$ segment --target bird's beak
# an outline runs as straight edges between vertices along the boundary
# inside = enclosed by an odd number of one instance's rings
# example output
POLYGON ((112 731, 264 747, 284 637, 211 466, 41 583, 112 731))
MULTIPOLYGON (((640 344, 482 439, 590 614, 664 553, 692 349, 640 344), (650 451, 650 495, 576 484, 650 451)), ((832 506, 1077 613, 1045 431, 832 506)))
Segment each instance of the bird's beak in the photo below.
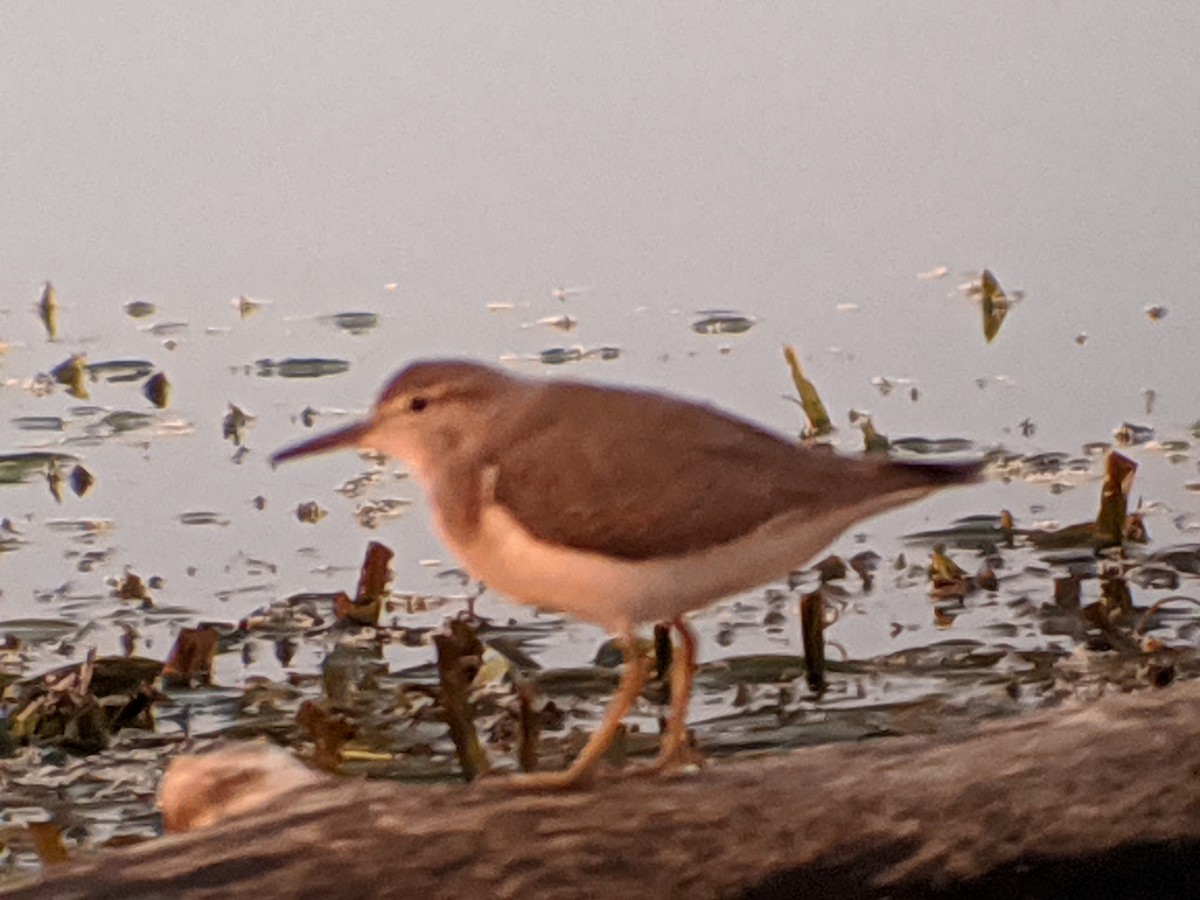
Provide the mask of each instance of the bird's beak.
POLYGON ((270 460, 272 467, 294 458, 311 455, 337 449, 357 446, 370 429, 370 421, 364 420, 340 429, 322 434, 310 439, 287 447, 275 453, 270 460))

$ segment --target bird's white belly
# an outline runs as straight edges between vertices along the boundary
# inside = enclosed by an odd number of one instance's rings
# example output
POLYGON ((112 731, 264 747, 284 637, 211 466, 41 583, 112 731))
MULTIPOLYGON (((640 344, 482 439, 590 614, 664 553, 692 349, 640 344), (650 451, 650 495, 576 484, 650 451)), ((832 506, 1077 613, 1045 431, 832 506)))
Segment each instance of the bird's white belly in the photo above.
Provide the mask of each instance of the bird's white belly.
POLYGON ((484 508, 478 528, 470 541, 457 543, 446 533, 443 538, 467 571, 494 590, 518 602, 562 612, 618 633, 645 622, 667 621, 735 593, 781 578, 832 540, 841 530, 841 522, 802 522, 795 517, 783 516, 739 539, 690 555, 633 561, 546 543, 531 534, 501 506, 491 503, 484 508))

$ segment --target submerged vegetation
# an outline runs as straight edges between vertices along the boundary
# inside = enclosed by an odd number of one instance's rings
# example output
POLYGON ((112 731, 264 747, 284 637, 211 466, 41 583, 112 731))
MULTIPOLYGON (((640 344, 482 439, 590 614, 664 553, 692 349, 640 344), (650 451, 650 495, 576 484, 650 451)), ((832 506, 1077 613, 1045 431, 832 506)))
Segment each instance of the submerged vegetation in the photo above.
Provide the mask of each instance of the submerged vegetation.
MULTIPOLYGON (((16 872, 69 857, 79 846, 112 846, 147 839, 161 832, 153 795, 166 760, 232 740, 270 740, 325 772, 422 782, 563 766, 577 750, 616 683, 619 655, 607 641, 562 654, 562 619, 546 615, 496 615, 466 574, 435 559, 421 562, 437 590, 394 585, 392 563, 412 564, 415 550, 369 538, 381 524, 407 515, 406 479, 384 459, 363 455, 360 470, 333 491, 269 501, 261 482, 230 512, 227 496, 203 493, 190 509, 173 498, 180 486, 254 459, 252 442, 277 410, 235 396, 212 398, 194 423, 175 417, 178 407, 197 409, 170 364, 128 357, 92 362, 59 346, 72 336, 48 285, 37 307, 55 361, 47 374, 28 372, 21 386, 34 408, 9 420, 24 442, 0 456, 0 484, 46 500, 54 515, 7 516, 0 523, 0 559, 19 563, 37 549, 38 527, 63 539, 62 573, 34 598, 38 613, 0 620, 0 775, 5 781, 3 863, 16 872), (193 432, 206 457, 189 458, 158 490, 162 507, 148 527, 187 526, 201 548, 228 527, 270 509, 317 546, 335 528, 355 534, 361 566, 323 564, 319 548, 306 545, 295 555, 306 564, 285 571, 271 528, 262 526, 264 550, 222 559, 221 585, 206 583, 215 569, 188 565, 184 589, 155 574, 157 559, 128 559, 114 533, 130 513, 119 505, 103 516, 89 505, 133 476, 96 451, 117 442, 132 457, 193 432), (188 591, 216 597, 200 610, 187 602, 188 591), (87 405, 45 409, 56 394, 87 405), (236 599, 237 615, 220 615, 236 599)), ((910 533, 900 549, 869 533, 852 557, 828 556, 774 586, 729 601, 698 617, 717 654, 699 667, 690 724, 694 742, 708 758, 941 729, 1114 690, 1157 687, 1200 673, 1196 650, 1200 624, 1200 543, 1172 543, 1152 533, 1154 504, 1133 492, 1138 453, 1193 464, 1196 433, 1164 439, 1125 423, 1113 441, 1087 444, 1080 453, 991 453, 995 478, 1052 493, 1075 489, 1095 493, 1095 517, 1067 525, 997 508, 910 533), (855 656, 842 636, 868 623, 885 636, 886 650, 855 656)), ((657 669, 609 759, 634 766, 653 757, 670 688, 664 676, 672 649, 665 627, 643 646, 657 669)), ((319 355, 243 356, 238 377, 311 381, 347 375, 351 362, 321 346, 319 355)), ((972 450, 963 438, 884 437, 868 414, 853 414, 869 451, 935 456, 972 450)), ((794 350, 787 348, 786 363, 812 439, 830 440, 833 422, 794 350)), ((707 310, 680 329, 699 342, 744 334, 757 323, 738 312, 707 310)), ((522 364, 553 366, 619 358, 615 344, 550 349, 519 358, 522 364)), ((349 311, 318 320, 331 340, 363 340, 378 332, 384 316, 349 311)), ((1011 302, 986 270, 978 281, 987 341, 995 339, 1011 302)), ((137 326, 169 351, 188 335, 187 323, 137 326)), ((239 327, 266 319, 265 302, 240 296, 233 305, 239 327)), ((344 411, 312 401, 295 417, 301 428, 344 411)), ((158 305, 138 300, 123 308, 131 321, 153 321, 158 305)), ((564 330, 578 321, 558 313, 543 323, 564 330)), ((877 379, 884 396, 904 379, 877 379)), ((164 558, 179 531, 161 537, 164 558)))

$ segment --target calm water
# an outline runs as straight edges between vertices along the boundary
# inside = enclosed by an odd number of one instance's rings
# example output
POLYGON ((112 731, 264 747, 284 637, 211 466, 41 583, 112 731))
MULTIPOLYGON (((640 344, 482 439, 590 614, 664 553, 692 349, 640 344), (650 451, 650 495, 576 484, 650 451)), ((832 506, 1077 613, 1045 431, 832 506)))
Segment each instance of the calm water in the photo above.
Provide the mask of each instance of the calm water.
MULTIPOLYGON (((41 477, 0 490, 0 508, 25 543, 0 557, 0 617, 95 621, 67 651, 116 650, 123 620, 107 584, 127 568, 165 580, 139 629, 159 657, 179 622, 235 621, 265 603, 299 590, 352 589, 365 541, 376 536, 397 550, 397 589, 425 593, 457 592, 444 552, 427 533, 420 495, 390 470, 364 497, 414 501, 399 517, 368 534, 336 487, 365 469, 352 453, 271 472, 266 455, 304 433, 299 413, 312 406, 322 427, 365 409, 379 384, 408 358, 451 353, 497 361, 560 346, 619 347, 619 359, 565 364, 553 373, 657 386, 713 401, 789 432, 799 427, 779 346, 796 344, 852 449, 859 435, 844 424, 848 408, 870 410, 888 435, 965 436, 984 446, 1075 452, 1128 419, 1181 439, 1199 416, 1200 258, 1200 64, 1194 51, 1200 8, 1184 3, 1110 9, 1073 1, 967 9, 956 3, 719 6, 616 4, 548 10, 502 5, 358 4, 349 12, 260 3, 185 8, 173 5, 4 4, 0 25, 0 450, 49 449, 78 455, 98 481, 92 493, 55 504, 41 477), (146 359, 171 379, 172 404, 158 413, 132 384, 93 383, 89 402, 29 390, 31 380, 78 351, 91 360, 146 359), (958 285, 986 266, 1023 299, 990 346, 958 285), (255 361, 300 356, 348 360, 347 373, 307 380, 257 375, 255 361), (698 310, 734 308, 756 320, 744 335, 697 335, 698 310), (49 343, 33 309, 44 278, 58 287, 61 339, 49 343), (254 416, 240 461, 220 428, 230 402, 254 416), (378 328, 351 335, 321 317, 350 310, 378 313, 378 328), (102 417, 125 409, 154 415, 144 429, 111 435, 102 417), (299 523, 294 508, 309 499, 330 511, 316 526, 299 523), (61 416, 63 431, 26 431, 14 419, 61 416), (271 301, 243 320, 229 301, 240 294, 271 301), (121 310, 132 299, 154 302, 158 315, 135 321, 121 310), (536 322, 566 313, 580 322, 568 335, 536 322), (213 512, 216 524, 181 525, 187 512, 213 512), (101 534, 79 537, 73 520, 105 523, 101 534), (902 386, 885 397, 871 381, 883 376, 902 386), (1142 311, 1153 303, 1168 309, 1159 322, 1142 311), (560 301, 553 290, 588 287, 560 301), (944 265, 945 278, 917 278, 944 265)), ((1049 479, 959 491, 863 527, 874 550, 894 554, 901 532, 1007 506, 1023 521, 1091 518, 1098 486, 1052 492, 1049 479)), ((1176 464, 1146 449, 1133 451, 1156 542, 1194 541, 1200 517, 1195 451, 1176 464)), ((938 636, 920 587, 876 597, 830 633, 858 658, 938 636)), ((542 653, 557 664, 589 658, 601 636, 573 625, 542 653)), ((958 630, 975 636, 1001 613, 981 611, 958 630)), ((795 651, 790 628, 765 640, 795 651)), ((483 611, 528 618, 496 603, 483 611)), ((706 658, 728 653, 705 639, 706 658)))
MULTIPOLYGON (((259 631, 217 656, 216 688, 174 692, 159 708, 158 735, 127 730, 107 753, 67 762, 42 749, 1 760, 0 823, 74 822, 69 844, 154 835, 156 779, 183 732, 261 734, 304 747, 294 713, 303 699, 333 696, 317 672, 332 649, 346 685, 373 671, 352 715, 380 776, 454 778, 454 755, 436 714, 394 715, 413 679, 429 678, 430 647, 393 636, 439 625, 462 609, 466 590, 427 527, 424 500, 400 470, 343 454, 270 470, 269 453, 318 428, 361 414, 386 376, 415 356, 454 354, 503 361, 525 372, 650 385, 711 401, 788 432, 800 426, 780 345, 795 344, 851 450, 861 442, 846 413, 864 409, 888 435, 958 436, 1018 454, 1079 453, 1126 421, 1154 428, 1157 441, 1130 448, 1152 543, 1141 554, 1192 544, 1166 572, 1134 563, 1128 578, 1135 605, 1197 594, 1200 482, 1192 424, 1200 420, 1200 214, 1200 5, 1087 3, 607 4, 539 9, 529 4, 205 4, 0 3, 0 455, 39 450, 75 456, 97 480, 90 494, 53 499, 42 469, 0 491, 0 677, 35 673, 136 636, 137 652, 162 660, 180 626, 234 622, 299 591, 353 590, 367 541, 378 538, 396 551, 391 642, 295 630, 291 659, 259 631), (155 410, 136 381, 90 382, 86 401, 38 378, 77 352, 93 363, 140 359, 171 380, 170 406, 155 410), (1018 302, 993 343, 984 343, 979 307, 957 289, 987 266, 1018 302), (341 375, 284 378, 270 362, 316 356, 349 364, 341 375), (153 610, 114 598, 111 587, 128 568, 153 582, 153 610), (60 339, 49 342, 34 308, 44 279, 57 285, 60 339), (721 308, 753 318, 745 333, 698 334, 692 324, 721 308), (620 354, 548 367, 537 354, 576 345, 620 354), (230 403, 251 415, 242 452, 221 434, 230 403), (328 317, 373 312, 378 325, 353 334, 328 317), (361 504, 392 502, 398 514, 367 529, 361 504), (136 320, 123 311, 132 300, 154 303, 156 314, 136 320), (296 518, 305 500, 328 511, 315 525, 296 518), (264 301, 248 318, 230 301, 243 295, 264 301), (567 315, 578 321, 568 334, 540 321, 567 315)), ((794 593, 755 591, 699 615, 704 660, 689 721, 709 754, 930 731, 1147 677, 1144 654, 1084 652, 1084 620, 1052 603, 1066 560, 1020 545, 999 555, 999 590, 969 595, 961 606, 931 603, 923 566, 930 543, 905 543, 904 534, 1007 507, 1022 525, 1092 519, 1100 486, 1093 465, 1039 474, 1033 466, 866 523, 831 548, 845 556, 870 547, 884 558, 874 592, 849 579, 827 636, 839 667, 821 698, 802 687, 794 593)), ((485 597, 478 605, 543 664, 537 687, 570 715, 542 738, 553 759, 611 691, 612 673, 586 670, 604 635, 485 597)), ((1196 608, 1175 601, 1149 632, 1174 650, 1178 675, 1196 674, 1196 608)), ((642 727, 631 753, 653 753, 658 706, 642 702, 632 719, 642 727)), ((486 720, 512 698, 496 680, 479 700, 486 720)), ((6 867, 34 868, 32 847, 13 838, 6 867)), ((1101 592, 1093 578, 1081 585, 1085 605, 1101 592)), ((952 553, 971 572, 979 558, 960 548, 952 553)))

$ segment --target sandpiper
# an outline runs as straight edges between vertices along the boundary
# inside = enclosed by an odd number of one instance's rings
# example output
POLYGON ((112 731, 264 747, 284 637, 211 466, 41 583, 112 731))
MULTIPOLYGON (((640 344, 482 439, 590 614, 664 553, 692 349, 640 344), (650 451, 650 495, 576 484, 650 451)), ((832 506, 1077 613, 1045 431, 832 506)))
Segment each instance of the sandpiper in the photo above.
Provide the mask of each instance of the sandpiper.
POLYGON ((684 616, 717 600, 786 576, 859 520, 977 477, 981 463, 912 463, 875 456, 845 458, 826 448, 809 448, 712 407, 659 393, 572 381, 527 378, 472 361, 432 360, 411 363, 387 382, 367 419, 281 450, 271 463, 343 447, 371 448, 403 461, 428 494, 433 522, 447 548, 471 575, 508 598, 597 624, 616 637, 626 659, 620 685, 600 725, 566 771, 518 776, 528 786, 571 786, 589 777, 642 687, 649 664, 636 649, 635 628, 646 623, 670 622, 679 630, 683 645, 672 670, 672 701, 658 759, 659 768, 676 764, 686 751, 686 716, 695 662, 695 640, 684 616))

